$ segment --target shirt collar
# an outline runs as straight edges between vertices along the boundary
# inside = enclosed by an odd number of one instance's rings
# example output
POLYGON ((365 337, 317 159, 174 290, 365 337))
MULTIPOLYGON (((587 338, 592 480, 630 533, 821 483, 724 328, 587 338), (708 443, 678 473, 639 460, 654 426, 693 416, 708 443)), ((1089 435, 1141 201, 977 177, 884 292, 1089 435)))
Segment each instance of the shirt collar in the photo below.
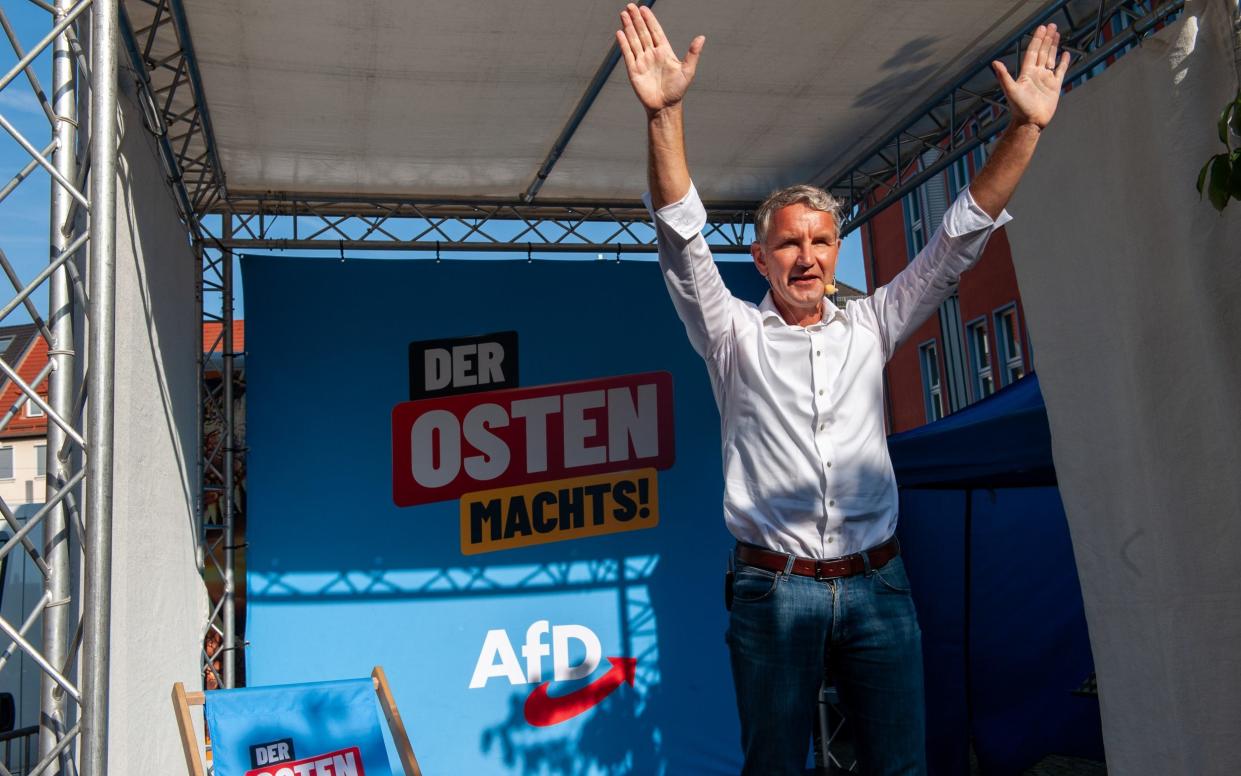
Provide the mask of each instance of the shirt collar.
MULTIPOLYGON (((787 325, 775 304, 770 291, 768 291, 764 297, 758 308, 764 324, 774 322, 787 325)), ((843 310, 834 305, 828 297, 824 297, 821 304, 823 313, 821 321, 806 328, 817 326, 828 323, 837 318, 845 322, 849 321, 843 310)))

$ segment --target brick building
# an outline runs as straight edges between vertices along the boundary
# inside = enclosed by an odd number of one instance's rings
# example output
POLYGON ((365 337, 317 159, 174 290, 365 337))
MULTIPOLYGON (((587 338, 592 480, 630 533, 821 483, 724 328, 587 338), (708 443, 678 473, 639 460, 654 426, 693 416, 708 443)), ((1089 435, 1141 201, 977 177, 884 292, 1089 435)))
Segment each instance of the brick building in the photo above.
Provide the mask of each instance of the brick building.
MULTIPOLYGON (((1009 244, 1002 228, 992 236, 979 263, 962 277, 957 292, 896 351, 885 372, 886 408, 889 432, 896 433, 933 421, 986 397, 1033 370, 1032 354, 1009 244)), ((985 161, 985 152, 980 148, 878 214, 861 228, 861 236, 868 288, 888 283, 919 252, 941 222, 944 212, 985 161)), ((907 172, 913 175, 921 164, 919 160, 907 172)))
MULTIPOLYGON (((895 433, 923 425, 965 407, 1022 378, 1034 369, 1034 355, 1027 331, 1010 248, 1004 228, 994 233, 979 262, 961 278, 958 291, 896 351, 884 375, 888 432, 895 433)), ((944 212, 985 162, 985 145, 962 158, 893 205, 878 213, 860 230, 868 289, 889 282, 919 251, 942 221, 944 212)), ((1065 83, 1065 94, 1103 72, 1136 45, 1130 41, 1099 63, 1065 83)), ((1123 14, 1114 14, 1100 33, 1105 42, 1120 34, 1129 24, 1123 14)), ((937 151, 929 151, 902 171, 906 179, 940 158, 937 151)), ((964 138, 978 133, 977 121, 963 127, 964 138)), ((1154 25, 1156 31, 1179 16, 1179 12, 1154 25)), ((979 117, 986 123, 999 117, 993 114, 979 117)))
MULTIPOLYGON (((43 503, 45 497, 46 447, 47 418, 41 407, 27 399, 12 379, 0 375, 0 458, 0 499, 20 514, 24 505, 43 503)), ((35 324, 0 327, 0 359, 10 366, 22 381, 33 386, 46 402, 47 395, 46 378, 40 380, 42 371, 48 362, 47 343, 38 333, 35 324)))

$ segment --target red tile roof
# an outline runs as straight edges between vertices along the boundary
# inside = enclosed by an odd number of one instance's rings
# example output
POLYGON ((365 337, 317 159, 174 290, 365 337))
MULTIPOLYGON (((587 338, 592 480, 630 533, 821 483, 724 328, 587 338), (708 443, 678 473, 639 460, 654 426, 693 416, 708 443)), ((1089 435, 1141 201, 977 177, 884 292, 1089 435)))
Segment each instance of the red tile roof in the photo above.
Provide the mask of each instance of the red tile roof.
MULTIPOLYGON (((0 337, 14 336, 13 344, 5 351, 6 361, 24 383, 32 384, 48 361, 47 344, 32 325, 13 327, 0 327, 0 337)), ((28 417, 28 411, 32 404, 28 400, 0 434, 0 438, 16 438, 46 435, 47 421, 46 416, 28 417)), ((23 394, 18 386, 6 376, 0 382, 0 417, 5 417, 23 394)), ((38 394, 46 400, 47 394, 46 380, 35 387, 38 394)))
MULTIPOLYGON (((0 355, 25 383, 31 383, 48 362, 48 345, 34 325, 25 325, 0 327, 0 340, 12 336, 12 341, 9 347, 0 351, 0 355)), ((47 427, 46 416, 28 417, 28 402, 0 433, 0 438, 19 438, 45 436, 47 427)), ((0 419, 7 414, 22 395, 19 387, 0 373, 0 419)), ((209 348, 220 335, 222 325, 218 323, 203 323, 203 341, 209 348)), ((244 320, 235 320, 234 325, 234 352, 241 352, 244 348, 244 320)), ((46 400, 47 394, 46 381, 37 387, 38 394, 46 400)), ((222 347, 222 342, 214 347, 218 353, 222 347)))
MULTIPOLYGON (((207 322, 203 324, 203 339, 205 347, 210 347, 221 335, 222 323, 207 322)), ((245 334, 245 320, 234 320, 233 325, 234 351, 239 352, 244 350, 245 334)), ((222 341, 214 348, 217 352, 223 348, 222 341)))

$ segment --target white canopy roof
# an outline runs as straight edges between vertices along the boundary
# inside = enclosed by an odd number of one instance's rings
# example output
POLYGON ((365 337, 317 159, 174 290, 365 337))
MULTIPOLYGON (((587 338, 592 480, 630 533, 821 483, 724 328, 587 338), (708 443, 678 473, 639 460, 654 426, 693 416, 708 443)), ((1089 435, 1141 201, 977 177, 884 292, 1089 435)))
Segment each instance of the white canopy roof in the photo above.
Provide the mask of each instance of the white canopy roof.
MULTIPOLYGON (((405 0, 185 0, 185 7, 218 149, 230 191, 401 195, 413 197, 516 197, 526 190, 613 43, 621 4, 615 0, 543 0, 527 3, 430 3, 405 0)), ((829 169, 873 142, 923 99, 1020 26, 1043 4, 1034 0, 866 0, 848 3, 801 0, 660 0, 654 8, 675 46, 682 52, 696 33, 709 38, 687 106, 689 158, 700 191, 709 200, 756 201, 781 184, 821 180, 829 169)), ((611 200, 636 198, 645 188, 645 135, 641 110, 630 90, 622 63, 616 67, 539 194, 541 199, 611 200)))

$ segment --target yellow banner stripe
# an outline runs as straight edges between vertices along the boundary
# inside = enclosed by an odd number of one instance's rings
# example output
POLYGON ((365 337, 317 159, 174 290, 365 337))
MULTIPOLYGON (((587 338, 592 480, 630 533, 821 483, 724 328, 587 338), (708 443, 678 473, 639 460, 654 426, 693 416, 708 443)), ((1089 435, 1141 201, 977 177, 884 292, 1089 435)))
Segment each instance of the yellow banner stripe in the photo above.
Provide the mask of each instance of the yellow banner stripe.
POLYGON ((461 496, 460 504, 461 552, 470 555, 567 540, 652 528, 659 523, 657 472, 653 467, 625 472, 617 472, 471 493, 461 496))

